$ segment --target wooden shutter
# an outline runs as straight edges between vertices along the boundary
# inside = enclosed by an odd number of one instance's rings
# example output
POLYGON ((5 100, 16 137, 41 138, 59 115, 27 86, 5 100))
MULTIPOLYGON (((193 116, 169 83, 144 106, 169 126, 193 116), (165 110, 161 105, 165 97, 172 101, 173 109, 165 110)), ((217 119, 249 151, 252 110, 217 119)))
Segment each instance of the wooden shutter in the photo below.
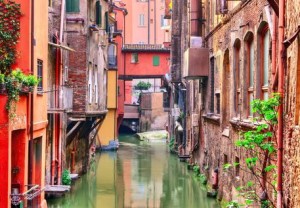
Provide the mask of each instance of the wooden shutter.
POLYGON ((66 0, 66 11, 69 12, 77 12, 81 11, 79 9, 79 0, 66 0))
POLYGON ((159 66, 159 56, 153 56, 153 66, 159 66))
POLYGON ((99 26, 103 25, 102 24, 102 6, 100 5, 100 1, 97 1, 96 4, 96 24, 99 26))

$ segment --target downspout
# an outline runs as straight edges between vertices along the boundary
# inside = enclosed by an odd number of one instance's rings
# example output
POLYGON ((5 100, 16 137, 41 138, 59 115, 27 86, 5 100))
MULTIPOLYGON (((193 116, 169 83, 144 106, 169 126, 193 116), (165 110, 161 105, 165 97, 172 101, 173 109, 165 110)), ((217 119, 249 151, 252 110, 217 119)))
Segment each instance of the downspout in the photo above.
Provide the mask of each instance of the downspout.
MULTIPOLYGON (((58 121, 57 119, 58 140, 57 138, 58 144, 58 165, 57 169, 58 175, 58 184, 60 184, 61 180, 61 175, 62 157, 61 158, 62 150, 61 131, 62 130, 61 116, 59 113, 57 116, 58 121)), ((62 44, 63 40, 63 32, 65 16, 65 0, 62 0, 61 11, 61 20, 60 25, 59 44, 62 44)), ((60 74, 61 70, 60 69, 62 65, 62 56, 61 49, 59 49, 58 54, 59 61, 58 64, 58 68, 57 72, 58 72, 56 79, 57 79, 57 83, 56 87, 59 89, 61 78, 60 74)), ((57 101, 57 107, 59 107, 59 91, 56 91, 57 93, 56 97, 57 101)))
MULTIPOLYGON (((52 162, 52 166, 54 167, 52 173, 52 182, 54 185, 54 180, 56 163, 60 162, 59 161, 59 132, 60 128, 59 123, 59 116, 60 115, 56 114, 54 116, 54 126, 55 132, 54 139, 55 143, 54 147, 55 151, 53 151, 53 155, 54 155, 52 162)), ((58 98, 59 80, 59 76, 60 58, 60 52, 58 47, 56 50, 56 55, 55 74, 55 91, 54 96, 55 108, 58 108, 58 98)), ((57 164, 57 183, 59 183, 58 174, 59 176, 59 164, 57 164)), ((57 45, 58 44, 59 44, 58 36, 56 33, 55 37, 57 45)))
POLYGON ((150 0, 148 0, 148 44, 150 44, 150 0))
MULTIPOLYGON (((32 171, 33 173, 33 162, 34 154, 33 156, 34 151, 33 146, 34 145, 33 138, 33 122, 34 124, 33 117, 33 105, 34 101, 33 97, 33 93, 31 93, 29 94, 30 98, 30 132, 29 151, 29 164, 30 173, 28 179, 28 184, 33 184, 32 171)), ((32 0, 31 9, 31 66, 30 73, 33 74, 34 74, 34 41, 35 43, 34 36, 34 1, 36 0, 32 0)))
MULTIPOLYGON (((125 80, 126 72, 126 53, 123 52, 123 56, 124 68, 124 75, 123 86, 124 90, 123 88, 124 93, 123 91, 124 95, 123 93, 124 97, 124 104, 126 100, 126 84, 125 80)), ((123 44, 122 46, 123 48, 126 43, 126 20, 125 22, 126 13, 122 13, 124 14, 124 20, 123 18, 124 24, 124 31, 123 35, 124 33, 123 44)))
POLYGON ((275 79, 276 69, 276 54, 277 46, 276 48, 277 40, 276 32, 277 21, 277 17, 275 13, 276 12, 273 12, 272 19, 273 24, 272 39, 272 81, 273 83, 275 79))
POLYGON ((282 177, 283 171, 283 119, 283 112, 284 90, 284 62, 285 56, 284 58, 285 49, 283 44, 284 40, 284 30, 285 4, 285 0, 279 0, 279 30, 278 28, 279 35, 278 39, 279 45, 279 54, 278 61, 279 59, 278 78, 278 92, 280 93, 281 97, 281 102, 278 109, 278 137, 277 135, 278 142, 277 140, 278 145, 277 164, 278 177, 277 180, 277 208, 282 208, 282 204, 283 192, 282 194, 283 186, 283 175, 282 177))
POLYGON ((156 26, 157 22, 155 21, 157 20, 156 15, 156 0, 154 0, 154 44, 156 44, 156 26))

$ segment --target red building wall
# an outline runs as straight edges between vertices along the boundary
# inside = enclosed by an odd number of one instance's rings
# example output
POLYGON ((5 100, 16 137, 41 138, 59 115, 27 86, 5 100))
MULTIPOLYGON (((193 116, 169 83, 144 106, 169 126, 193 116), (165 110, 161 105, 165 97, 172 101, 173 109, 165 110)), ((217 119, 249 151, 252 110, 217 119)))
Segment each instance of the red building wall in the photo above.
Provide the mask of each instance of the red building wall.
POLYGON ((126 58, 125 62, 126 66, 126 75, 143 76, 153 76, 157 75, 164 76, 167 72, 168 74, 168 65, 170 56, 169 52, 163 52, 165 53, 159 52, 154 52, 150 51, 146 52, 140 52, 136 51, 138 52, 126 52, 126 58), (132 53, 138 53, 138 63, 132 63, 131 59, 132 53), (153 56, 159 56, 159 66, 153 66, 153 56))

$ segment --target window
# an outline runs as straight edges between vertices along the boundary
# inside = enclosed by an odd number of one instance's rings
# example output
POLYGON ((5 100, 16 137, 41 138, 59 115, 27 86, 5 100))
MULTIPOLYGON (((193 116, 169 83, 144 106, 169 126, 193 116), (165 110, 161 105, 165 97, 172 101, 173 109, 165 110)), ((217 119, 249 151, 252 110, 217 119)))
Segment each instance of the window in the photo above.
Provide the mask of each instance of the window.
POLYGON ((39 82, 37 86, 37 90, 38 92, 43 91, 43 61, 38 59, 37 62, 37 77, 39 80, 39 82))
POLYGON ((108 49, 108 68, 116 68, 117 66, 117 57, 116 52, 117 48, 115 44, 109 44, 108 49))
POLYGON ((220 114, 220 93, 217 93, 215 94, 216 98, 216 114, 220 114))
POLYGON ((233 63, 234 71, 234 88, 235 92, 234 97, 234 104, 235 116, 238 116, 240 112, 240 104, 241 94, 240 77, 240 45, 241 47, 240 41, 238 38, 235 42, 234 47, 234 60, 233 58, 234 64, 233 63))
POLYGON ((95 98, 95 102, 97 105, 98 101, 98 78, 97 69, 97 65, 95 65, 94 70, 94 77, 95 81, 94 79, 94 86, 95 98))
POLYGON ((145 26, 145 19, 144 14, 139 14, 139 26, 145 26))
POLYGON ((235 175, 237 178, 240 174, 240 162, 239 157, 235 157, 235 165, 234 163, 235 169, 235 175))
POLYGON ((153 56, 153 66, 159 66, 160 62, 159 56, 153 56))
POLYGON ((88 95, 89 99, 87 100, 89 100, 89 104, 93 103, 92 102, 92 90, 93 92, 92 85, 92 78, 93 74, 92 63, 89 63, 88 78, 88 95))
POLYGON ((96 24, 99 26, 103 25, 102 24, 102 6, 100 5, 100 1, 97 1, 96 4, 96 24))
POLYGON ((210 99, 211 97, 210 102, 209 109, 210 113, 214 113, 214 71, 215 63, 215 59, 213 56, 210 60, 210 99))
POLYGON ((132 53, 131 56, 131 63, 138 63, 138 53, 132 53))
POLYGON ((269 48, 270 44, 269 39, 269 30, 268 30, 263 34, 262 39, 263 43, 260 45, 263 46, 263 56, 261 61, 263 61, 262 69, 263 68, 261 72, 262 78, 262 88, 261 86, 262 93, 262 97, 263 99, 267 99, 268 97, 268 81, 269 75, 268 77, 269 67, 269 48))
POLYGON ((79 0, 66 0, 66 11, 69 12, 77 12, 81 11, 79 9, 79 0))
POLYGON ((167 25, 167 19, 164 18, 165 15, 161 15, 161 27, 163 27, 167 25))
POLYGON ((245 41, 246 41, 245 44, 245 61, 247 80, 246 85, 247 95, 246 102, 246 106, 248 111, 247 114, 248 116, 252 116, 253 114, 251 106, 251 103, 253 99, 253 95, 254 77, 254 47, 253 34, 249 32, 246 36, 245 41))

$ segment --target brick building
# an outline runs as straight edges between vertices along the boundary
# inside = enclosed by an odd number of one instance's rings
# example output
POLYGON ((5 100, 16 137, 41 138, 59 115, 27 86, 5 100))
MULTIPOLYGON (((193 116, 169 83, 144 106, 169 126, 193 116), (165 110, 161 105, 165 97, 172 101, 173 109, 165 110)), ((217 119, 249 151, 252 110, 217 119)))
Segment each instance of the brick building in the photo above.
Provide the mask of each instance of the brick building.
POLYGON ((61 173, 67 169, 74 173, 79 173, 87 171, 89 164, 90 149, 95 142, 97 133, 107 113, 106 107, 107 93, 107 70, 109 66, 107 55, 109 44, 110 25, 108 11, 112 1, 97 0, 91 1, 49 1, 49 37, 49 75, 48 79, 49 85, 47 92, 49 96, 48 105, 48 116, 49 124, 48 128, 47 159, 46 165, 49 171, 46 174, 46 184, 61 184, 61 173))
MULTIPOLYGON (((231 169, 229 173, 223 170, 224 164, 237 162, 243 166, 245 159, 245 152, 235 146, 235 141, 240 139, 240 129, 249 130, 256 127, 252 120, 253 116, 250 104, 253 99, 268 99, 273 92, 281 92, 283 96, 283 111, 279 111, 279 129, 283 129, 283 137, 278 129, 278 150, 276 160, 278 164, 277 193, 277 199, 271 188, 267 187, 265 191, 269 195, 269 199, 278 207, 296 207, 299 203, 298 193, 294 191, 297 187, 298 163, 297 145, 295 140, 298 136, 298 103, 297 99, 298 91, 298 55, 299 11, 297 10, 299 3, 295 1, 286 2, 286 8, 283 1, 267 1, 249 0, 237 2, 229 1, 191 1, 186 4, 182 1, 173 0, 172 8, 171 80, 173 84, 171 110, 169 122, 171 140, 175 138, 176 150, 180 156, 191 157, 190 161, 199 164, 202 172, 208 176, 209 183, 218 186, 218 199, 244 201, 238 197, 237 187, 251 179, 251 175, 242 170, 239 165, 231 169), (178 134, 178 117, 183 130, 182 139, 178 134), (195 48, 202 48, 197 57, 193 57, 191 51, 200 50, 195 48), (214 180, 216 169, 218 173, 218 185, 214 180), (280 144, 282 140, 284 144, 283 153, 280 144), (200 45, 195 44, 195 38, 200 41, 200 45), (198 19, 198 25, 193 23, 194 19, 198 19), (280 43, 287 37, 284 46, 280 43), (280 160, 284 157, 283 164, 280 160), (284 120, 280 120, 284 114, 284 120)), ((259 194, 264 192, 258 189, 259 194)))

